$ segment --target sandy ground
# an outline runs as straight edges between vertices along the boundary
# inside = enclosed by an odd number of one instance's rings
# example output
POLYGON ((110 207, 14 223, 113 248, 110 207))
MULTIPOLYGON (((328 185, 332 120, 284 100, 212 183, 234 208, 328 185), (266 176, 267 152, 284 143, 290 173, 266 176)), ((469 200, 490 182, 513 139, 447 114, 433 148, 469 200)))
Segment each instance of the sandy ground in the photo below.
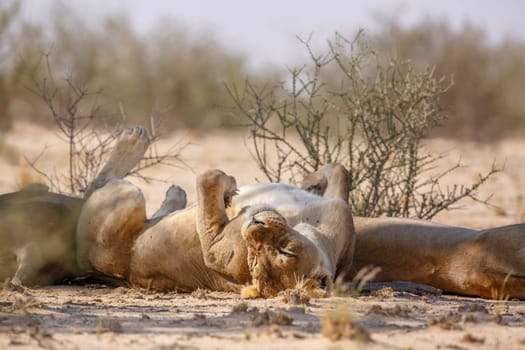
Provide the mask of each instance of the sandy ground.
MULTIPOLYGON (((385 288, 377 292, 310 300, 305 303, 281 296, 273 299, 241 301, 236 294, 199 291, 192 294, 159 294, 95 284, 15 290, 4 289, 0 294, 0 348, 101 349, 266 349, 275 348, 298 349, 516 349, 525 348, 525 303, 520 301, 491 301, 456 296, 428 294, 420 291, 398 292, 385 288), (341 334, 349 336, 353 340, 332 340, 341 334), (337 332, 337 320, 344 331, 337 332)), ((490 206, 470 201, 463 201, 459 209, 439 214, 434 221, 479 228, 522 222, 525 215, 525 178, 521 173, 525 158, 525 140, 514 139, 491 144, 432 140, 427 143, 429 150, 435 153, 448 152, 448 157, 442 161, 441 167, 452 166, 460 157, 466 166, 453 174, 447 182, 469 184, 481 172, 487 171, 494 160, 505 166, 505 170, 490 179, 478 194, 481 199, 491 196, 490 206)), ((167 181, 147 183, 138 179, 131 179, 145 190, 149 214, 155 211, 170 183, 180 184, 188 193, 189 204, 194 200, 193 182, 196 174, 208 168, 217 167, 235 176, 240 185, 264 179, 246 148, 247 141, 242 133, 179 131, 160 141, 159 149, 166 149, 175 142, 191 142, 182 154, 188 166, 179 168, 154 168, 146 174, 167 181)), ((28 181, 42 179, 24 162, 24 157, 33 160, 46 148, 37 165, 47 171, 63 171, 67 163, 65 145, 55 133, 25 124, 18 124, 14 131, 4 136, 0 149, 0 192, 14 191, 28 181)))

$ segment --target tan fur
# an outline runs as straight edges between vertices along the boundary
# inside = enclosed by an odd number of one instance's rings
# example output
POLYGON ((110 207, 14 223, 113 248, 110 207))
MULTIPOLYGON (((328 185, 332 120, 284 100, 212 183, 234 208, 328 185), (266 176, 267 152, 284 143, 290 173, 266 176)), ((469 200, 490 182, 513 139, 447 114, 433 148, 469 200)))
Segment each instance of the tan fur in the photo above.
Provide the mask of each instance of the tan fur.
MULTIPOLYGON (((409 281, 430 285, 448 292, 492 298, 512 297, 525 299, 525 224, 512 225, 479 231, 458 227, 447 226, 421 220, 394 218, 373 218, 353 217, 357 239, 352 269, 346 279, 351 280, 363 267, 376 266, 381 268, 380 273, 375 277, 375 281, 409 281)), ((342 175, 342 170, 334 171, 333 164, 305 177, 302 187, 322 195, 334 191, 338 188, 346 188, 347 182, 342 175)))
MULTIPOLYGON (((140 189, 119 178, 133 167, 132 162, 125 162, 121 158, 136 160, 146 150, 147 141, 144 131, 134 128, 123 134, 114 150, 119 156, 112 156, 90 189, 91 193, 82 210, 77 229, 78 261, 84 270, 120 279, 134 286, 157 290, 176 290, 189 291, 199 288, 240 292, 242 286, 251 283, 242 293, 245 297, 270 297, 285 289, 295 287, 298 283, 307 286, 317 285, 327 289, 338 273, 351 263, 355 242, 351 213, 346 201, 340 198, 323 199, 287 185, 263 184, 251 188, 234 197, 237 190, 235 179, 219 170, 210 170, 198 176, 196 182, 197 202, 194 207, 170 212, 170 206, 163 206, 151 220, 145 219, 144 200, 140 189), (265 201, 276 204, 277 208, 264 208, 265 201)), ((317 288, 309 288, 317 296, 317 288)))
POLYGON ((492 298, 495 290, 502 296, 525 298, 525 258, 518 253, 525 245, 525 224, 519 224, 480 231, 435 224, 420 220, 385 218, 355 218, 356 231, 358 232, 353 271, 370 264, 381 267, 381 272, 377 275, 376 280, 387 281, 411 281, 430 285, 448 292, 492 298))
POLYGON ((34 184, 18 192, 0 195, 0 215, 2 219, 0 225, 0 281, 11 278, 13 283, 25 285, 40 285, 59 282, 65 278, 73 276, 78 273, 75 255, 75 228, 82 203, 82 199, 70 197, 49 192, 45 186, 34 184))
MULTIPOLYGON (((330 263, 329 259, 325 259, 323 252, 309 239, 297 230, 303 229, 303 233, 310 229, 320 236, 323 234, 311 226, 299 225, 294 228, 290 227, 285 218, 272 209, 267 209, 252 214, 252 219, 246 222, 242 230, 242 235, 248 247, 248 264, 252 278, 252 285, 258 292, 257 297, 271 297, 277 295, 280 291, 296 287, 299 283, 304 286, 309 285, 303 281, 313 279, 331 281, 335 274, 334 265, 330 263)), ((323 282, 326 288, 331 287, 330 283, 323 282)))
MULTIPOLYGON (((239 196, 235 179, 219 170, 210 170, 198 176, 196 181, 197 203, 192 208, 181 209, 185 201, 185 193, 176 187, 170 190, 163 205, 151 220, 146 219, 142 191, 122 178, 143 155, 148 145, 147 136, 143 129, 137 127, 124 131, 109 161, 90 187, 78 221, 76 236, 78 262, 83 272, 94 272, 124 281, 133 286, 157 290, 173 290, 190 291, 200 288, 228 291, 240 291, 245 298, 276 296, 283 289, 300 288, 315 296, 325 295, 335 280, 351 279, 362 267, 373 265, 382 268, 375 280, 390 281, 409 281, 428 284, 449 292, 493 298, 515 297, 525 299, 525 223, 479 231, 441 225, 425 221, 389 218, 355 218, 355 226, 348 203, 348 173, 341 165, 329 164, 305 178, 302 187, 317 194, 310 194, 295 187, 282 184, 260 184, 239 188, 239 196)), ((8 242, 0 252, 1 275, 16 267, 18 276, 33 276, 46 258, 41 247, 55 239, 8 242), (11 247, 17 247, 18 267, 13 260, 17 256, 11 247)), ((72 264, 65 259, 55 259, 66 267, 72 264)), ((24 220, 15 221, 10 227, 19 227, 24 220)), ((17 234, 4 235, 2 239, 13 239, 17 234)), ((22 192, 14 196, 26 200, 22 192)), ((78 201, 67 202, 74 208, 78 201)))
MULTIPOLYGON (((95 271, 123 279, 136 286, 162 290, 206 288, 220 290, 242 290, 242 297, 271 297, 283 290, 300 286, 300 281, 313 281, 327 291, 336 278, 350 280, 360 268, 371 265, 382 268, 375 280, 391 281, 402 280, 428 284, 450 292, 487 297, 502 296, 525 298, 525 225, 517 225, 482 231, 476 231, 415 220, 388 218, 355 218, 356 238, 353 219, 348 204, 348 173, 341 165, 329 164, 305 178, 302 187, 319 195, 310 195, 294 187, 281 184, 260 184, 241 188, 238 196, 232 197, 236 190, 235 179, 218 170, 211 170, 199 176, 196 181, 197 203, 194 207, 173 212, 141 228, 143 201, 139 190, 125 181, 105 179, 114 175, 110 163, 98 181, 104 185, 92 195, 84 207, 78 229, 80 251, 90 250, 91 254, 84 254, 95 271), (108 212, 110 207, 115 208, 107 226, 108 212), (125 194, 121 200, 117 194, 125 194)), ((118 150, 144 150, 137 141, 124 139, 118 150), (125 148, 126 141, 135 146, 125 148)), ((140 158, 136 153, 130 159, 140 158)), ((116 175, 124 173, 120 168, 116 175)))

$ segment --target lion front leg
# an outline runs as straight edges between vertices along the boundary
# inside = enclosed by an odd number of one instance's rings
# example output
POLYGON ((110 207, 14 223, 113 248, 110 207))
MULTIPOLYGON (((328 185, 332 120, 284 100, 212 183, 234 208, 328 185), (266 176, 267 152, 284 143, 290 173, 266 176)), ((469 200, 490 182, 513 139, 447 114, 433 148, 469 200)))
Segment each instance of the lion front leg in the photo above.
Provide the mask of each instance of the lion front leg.
POLYGON ((219 170, 209 170, 198 177, 196 182, 197 196, 197 229, 204 259, 206 265, 216 271, 231 277, 237 281, 243 283, 250 280, 250 275, 247 265, 247 249, 241 234, 243 219, 242 214, 229 222, 226 211, 237 188, 235 179, 219 170))

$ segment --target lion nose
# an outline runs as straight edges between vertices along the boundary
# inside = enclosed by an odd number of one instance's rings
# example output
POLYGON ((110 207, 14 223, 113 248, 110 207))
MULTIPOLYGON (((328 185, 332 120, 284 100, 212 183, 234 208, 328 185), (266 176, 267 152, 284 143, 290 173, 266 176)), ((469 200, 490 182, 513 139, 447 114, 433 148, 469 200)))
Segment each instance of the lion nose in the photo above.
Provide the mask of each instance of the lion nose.
POLYGON ((261 221, 260 221, 255 218, 255 216, 252 216, 251 220, 248 225, 248 227, 255 225, 262 225, 265 223, 261 221))

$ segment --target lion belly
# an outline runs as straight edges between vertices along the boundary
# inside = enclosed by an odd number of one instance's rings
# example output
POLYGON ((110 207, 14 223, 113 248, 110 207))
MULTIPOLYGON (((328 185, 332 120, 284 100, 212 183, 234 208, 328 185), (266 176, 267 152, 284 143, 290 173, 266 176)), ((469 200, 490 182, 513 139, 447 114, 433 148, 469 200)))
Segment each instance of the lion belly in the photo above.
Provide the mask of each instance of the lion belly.
POLYGON ((195 206, 170 214, 141 233, 134 243, 130 265, 129 281, 132 286, 161 291, 170 291, 175 290, 187 292, 200 288, 225 291, 237 291, 238 287, 222 276, 206 266, 203 257, 200 243, 195 224, 195 206))
POLYGON ((267 183, 265 184, 258 184, 241 187, 237 196, 234 196, 232 205, 235 213, 239 213, 244 207, 259 206, 267 206, 276 210, 289 220, 298 215, 307 207, 323 202, 323 198, 305 191, 296 187, 290 185, 279 183, 267 183))

